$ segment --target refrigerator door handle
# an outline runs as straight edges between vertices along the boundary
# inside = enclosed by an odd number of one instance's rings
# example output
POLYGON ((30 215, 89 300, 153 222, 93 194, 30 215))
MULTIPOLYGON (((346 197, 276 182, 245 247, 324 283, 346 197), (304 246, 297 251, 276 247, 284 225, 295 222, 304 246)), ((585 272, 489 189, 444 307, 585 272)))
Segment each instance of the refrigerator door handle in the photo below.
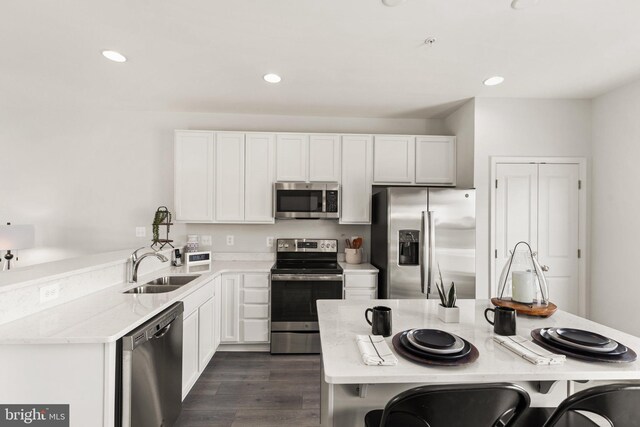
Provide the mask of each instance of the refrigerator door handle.
POLYGON ((436 284, 435 283, 435 242, 435 211, 428 211, 427 215, 428 219, 428 242, 429 246, 428 253, 429 258, 428 265, 428 290, 430 293, 432 285, 436 284))
POLYGON ((421 213, 421 228, 420 232, 421 234, 420 238, 421 240, 420 257, 419 261, 420 265, 421 293, 428 295, 430 290, 428 286, 425 292, 425 284, 428 280, 428 271, 427 262, 429 258, 428 249, 429 251, 427 228, 428 214, 426 210, 421 213))

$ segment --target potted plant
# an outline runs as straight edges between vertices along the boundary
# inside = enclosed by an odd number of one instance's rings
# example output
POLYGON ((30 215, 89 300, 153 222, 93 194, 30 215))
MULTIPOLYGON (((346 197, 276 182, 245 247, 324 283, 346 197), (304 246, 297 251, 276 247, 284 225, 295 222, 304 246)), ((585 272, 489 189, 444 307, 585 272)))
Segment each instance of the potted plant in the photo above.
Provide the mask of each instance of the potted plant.
POLYGON ((456 306, 457 297, 456 296, 456 288, 454 282, 452 282, 450 288, 446 292, 439 265, 438 267, 440 282, 436 282, 436 287, 438 291, 441 303, 438 306, 438 318, 445 323, 458 323, 460 319, 459 307, 456 306))

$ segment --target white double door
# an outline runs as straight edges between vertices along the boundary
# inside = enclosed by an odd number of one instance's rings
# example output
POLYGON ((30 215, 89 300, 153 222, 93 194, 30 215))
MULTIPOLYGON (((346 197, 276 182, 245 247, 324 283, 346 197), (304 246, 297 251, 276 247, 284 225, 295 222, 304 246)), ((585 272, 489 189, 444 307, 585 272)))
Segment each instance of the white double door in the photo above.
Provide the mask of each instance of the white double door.
POLYGON ((579 279, 580 233, 580 164, 537 164, 497 163, 495 173, 496 178, 495 193, 495 215, 494 294, 499 291, 499 283, 500 273, 516 243, 523 241, 528 242, 537 254, 540 265, 549 269, 545 274, 549 288, 550 300, 562 310, 577 314, 581 311, 579 279))

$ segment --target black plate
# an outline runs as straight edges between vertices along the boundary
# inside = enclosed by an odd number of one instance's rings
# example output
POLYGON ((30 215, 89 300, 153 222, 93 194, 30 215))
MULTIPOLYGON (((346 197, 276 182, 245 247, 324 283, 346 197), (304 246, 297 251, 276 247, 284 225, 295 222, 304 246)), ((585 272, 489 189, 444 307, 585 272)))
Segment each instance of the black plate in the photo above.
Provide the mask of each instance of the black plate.
POLYGON ((554 344, 541 336, 541 332, 548 327, 541 329, 535 329, 531 331, 531 335, 534 341, 541 346, 552 352, 566 355, 566 356, 581 360, 592 362, 619 363, 629 363, 637 360, 637 354, 630 348, 628 348, 616 341, 619 345, 627 350, 624 354, 616 355, 607 355, 607 353, 592 353, 582 352, 576 349, 566 349, 554 344))
POLYGON ((547 333, 548 328, 543 328, 538 332, 543 339, 548 345, 559 349, 566 350, 579 354, 586 356, 600 356, 605 357, 619 356, 624 354, 628 351, 627 347, 620 343, 618 343, 618 347, 612 351, 604 353, 602 352, 592 352, 576 348, 569 345, 563 344, 557 341, 552 339, 547 333))
POLYGON ((570 341, 577 344, 588 346, 595 346, 593 347, 603 346, 610 343, 612 340, 604 336, 588 331, 578 329, 568 328, 556 328, 556 333, 561 337, 566 340, 570 341))
POLYGON ((463 339, 462 339, 466 344, 460 352, 446 355, 442 355, 425 352, 412 346, 408 340, 407 335, 408 331, 403 331, 400 337, 400 342, 404 349, 412 354, 422 358, 428 359, 439 360, 443 360, 447 361, 456 360, 466 356, 470 353, 471 349, 470 343, 463 339))
POLYGON ((445 349, 450 347, 456 343, 456 337, 442 330, 430 329, 416 329, 413 333, 413 337, 417 343, 425 347, 437 349, 445 349))

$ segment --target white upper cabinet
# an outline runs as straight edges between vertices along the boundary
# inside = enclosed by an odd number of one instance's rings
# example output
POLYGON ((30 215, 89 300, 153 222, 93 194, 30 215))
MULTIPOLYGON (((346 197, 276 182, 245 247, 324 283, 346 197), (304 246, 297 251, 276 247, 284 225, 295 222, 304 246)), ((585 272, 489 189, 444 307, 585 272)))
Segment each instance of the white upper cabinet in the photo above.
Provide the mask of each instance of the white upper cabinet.
POLYGON ((213 208, 214 188, 214 133, 206 131, 175 131, 174 151, 175 205, 176 220, 189 221, 212 221, 214 214, 213 208))
POLYGON ((216 133, 215 152, 215 191, 216 199, 215 220, 221 222, 231 221, 232 222, 244 220, 244 179, 245 175, 244 162, 244 140, 245 136, 243 133, 223 132, 216 133))
POLYGON ((309 172, 308 181, 315 182, 340 182, 340 135, 311 135, 309 138, 309 172))
POLYGON ((456 138, 451 136, 421 136, 416 138, 416 149, 415 180, 416 184, 428 184, 455 185, 456 181, 456 138))
POLYGON ((371 223, 371 202, 373 158, 373 138, 369 135, 347 135, 342 137, 341 150, 342 165, 341 206, 340 224, 371 223))
POLYGON ((394 136, 378 135, 374 137, 374 183, 401 183, 410 184, 414 182, 415 170, 415 137, 411 136, 394 136))
POLYGON ((245 143, 245 169, 244 220, 247 222, 259 222, 274 223, 273 204, 273 183, 275 179, 275 135, 271 134, 251 134, 246 134, 245 143))
POLYGON ((276 163, 277 171, 276 175, 277 181, 306 182, 308 175, 308 146, 309 139, 308 135, 300 134, 278 134, 276 137, 276 148, 277 158, 276 163))

